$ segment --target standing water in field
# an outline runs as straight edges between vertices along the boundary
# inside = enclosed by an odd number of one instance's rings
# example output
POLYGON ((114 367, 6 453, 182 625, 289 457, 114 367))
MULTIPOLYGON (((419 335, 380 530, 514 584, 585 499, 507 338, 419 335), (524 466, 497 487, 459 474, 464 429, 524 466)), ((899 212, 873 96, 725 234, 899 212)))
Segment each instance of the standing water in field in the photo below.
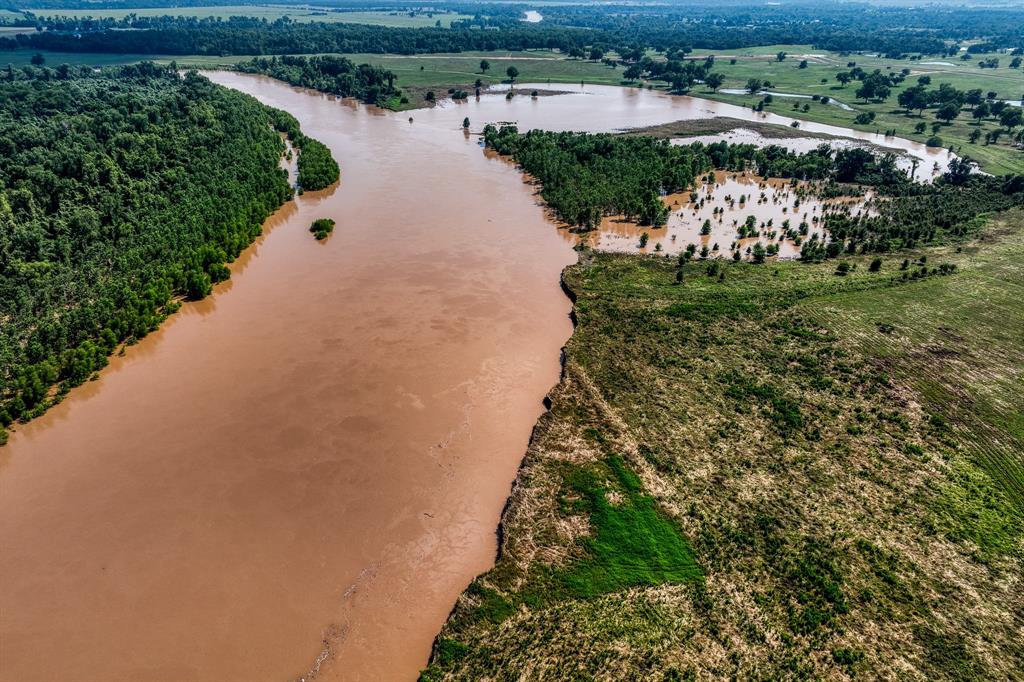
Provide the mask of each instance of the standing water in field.
MULTIPOLYGON (((799 256, 801 244, 809 239, 827 239, 828 235, 822 226, 824 215, 841 212, 853 215, 872 215, 870 194, 864 197, 843 196, 825 199, 816 196, 817 185, 776 179, 766 180, 754 175, 718 171, 691 191, 667 196, 664 200, 671 210, 665 225, 657 227, 639 225, 618 217, 605 217, 598 229, 580 235, 579 240, 599 249, 609 251, 676 254, 692 246, 695 257, 732 257, 733 250, 738 250, 742 259, 749 261, 754 244, 775 245, 779 258, 795 258, 799 256), (649 237, 641 242, 645 233, 649 237)), ((562 231, 570 243, 576 240, 570 231, 562 231)))
MULTIPOLYGON (((461 131, 464 116, 477 131, 487 122, 518 121, 521 127, 605 131, 713 115, 746 116, 744 108, 640 90, 590 87, 568 97, 487 97, 398 115, 247 75, 217 72, 210 77, 296 115, 306 134, 325 142, 342 166, 341 185, 298 197, 267 220, 264 236, 232 266, 233 277, 202 302, 188 305, 65 401, 15 433, 0 454, 0 680, 290 680, 316 673, 318 680, 414 679, 459 592, 494 561, 495 527, 546 392, 559 378, 559 348, 570 335, 569 303, 559 289, 558 275, 575 257, 514 165, 483 153, 476 138, 461 131), (337 228, 323 244, 309 237, 308 226, 317 218, 332 218, 337 228)), ((906 141, 888 142, 944 164, 949 156, 906 141)))

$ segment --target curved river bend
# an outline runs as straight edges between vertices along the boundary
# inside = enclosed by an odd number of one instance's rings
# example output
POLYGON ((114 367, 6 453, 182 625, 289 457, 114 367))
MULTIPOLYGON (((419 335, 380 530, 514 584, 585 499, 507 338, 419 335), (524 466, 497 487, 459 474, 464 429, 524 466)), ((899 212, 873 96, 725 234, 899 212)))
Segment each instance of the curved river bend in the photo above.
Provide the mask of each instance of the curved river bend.
POLYGON ((233 265, 233 278, 206 301, 189 305, 45 416, 19 428, 0 457, 0 680, 290 680, 316 673, 319 680, 413 679, 426 660, 431 642, 461 589, 494 561, 495 527, 545 393, 558 378, 558 349, 570 335, 569 304, 558 288, 558 274, 575 257, 513 165, 482 153, 477 141, 460 130, 465 115, 477 130, 486 122, 508 120, 555 129, 606 130, 693 118, 709 107, 738 118, 743 108, 634 90, 595 87, 575 96, 505 100, 502 95, 406 114, 391 114, 253 76, 217 72, 210 77, 296 115, 306 133, 325 142, 342 165, 341 186, 297 198, 269 219, 264 236, 233 265), (324 245, 306 231, 318 217, 333 217, 338 227, 324 245))

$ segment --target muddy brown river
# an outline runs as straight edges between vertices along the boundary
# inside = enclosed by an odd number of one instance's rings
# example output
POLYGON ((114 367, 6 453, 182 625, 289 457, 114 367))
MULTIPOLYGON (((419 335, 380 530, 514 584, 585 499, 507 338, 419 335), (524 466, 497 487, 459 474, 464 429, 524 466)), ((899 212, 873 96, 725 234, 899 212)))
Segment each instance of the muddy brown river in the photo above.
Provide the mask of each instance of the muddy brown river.
POLYGON ((296 115, 306 133, 325 142, 342 165, 341 185, 288 203, 268 221, 264 235, 232 267, 233 277, 205 301, 189 305, 45 416, 18 428, 0 454, 0 679, 11 682, 120 680, 285 681, 313 675, 322 680, 412 680, 427 660, 431 642, 461 589, 493 562, 498 518, 546 392, 558 378, 559 348, 570 335, 569 303, 558 288, 558 274, 575 256, 513 164, 483 154, 476 139, 460 130, 465 115, 477 131, 485 122, 518 121, 522 127, 593 130, 649 125, 700 115, 708 105, 736 118, 742 108, 633 90, 596 88, 569 96, 507 100, 501 95, 404 114, 388 113, 252 76, 216 72, 210 77, 296 115), (332 217, 338 225, 325 244, 314 240, 307 228, 318 217, 332 217))

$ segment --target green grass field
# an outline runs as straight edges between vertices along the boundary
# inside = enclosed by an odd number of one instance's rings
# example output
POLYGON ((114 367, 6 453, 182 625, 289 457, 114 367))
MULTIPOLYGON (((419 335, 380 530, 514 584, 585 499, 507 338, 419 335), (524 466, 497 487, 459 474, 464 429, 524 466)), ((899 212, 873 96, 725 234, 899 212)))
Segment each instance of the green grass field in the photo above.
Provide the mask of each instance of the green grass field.
POLYGON ((415 12, 411 17, 408 12, 386 11, 336 12, 312 8, 250 5, 225 5, 202 7, 119 9, 96 9, 72 10, 58 9, 32 10, 35 14, 42 17, 101 18, 123 19, 128 16, 149 17, 156 16, 215 17, 226 18, 234 16, 248 16, 273 21, 286 16, 295 21, 301 22, 356 23, 396 27, 408 27, 415 28, 435 26, 439 20, 444 28, 453 22, 470 16, 438 11, 415 12))
POLYGON ((621 80, 621 72, 599 63, 565 59, 562 55, 549 51, 529 51, 525 52, 495 52, 483 53, 471 52, 456 54, 405 56, 362 54, 349 56, 354 60, 382 66, 395 72, 398 76, 400 85, 421 86, 445 85, 449 83, 468 84, 480 77, 485 83, 497 83, 507 78, 505 71, 510 66, 515 66, 520 72, 519 81, 528 82, 578 83, 582 80, 591 83, 618 84, 621 80), (486 73, 480 73, 479 64, 482 59, 486 59, 492 64, 486 73))
POLYGON ((1024 211, 995 217, 969 242, 885 255, 877 273, 868 268, 873 256, 848 256, 849 272, 839 275, 836 262, 739 264, 585 252, 564 277, 574 296, 578 326, 566 349, 565 377, 550 395, 551 409, 539 422, 503 521, 502 557, 462 596, 440 636, 424 680, 541 677, 545 679, 875 679, 899 670, 905 678, 1011 679, 1024 659, 1024 645, 1014 624, 1024 605, 1024 393, 1019 390, 1024 378, 1024 211), (957 266, 953 275, 931 274, 940 263, 957 266))
MULTIPOLYGON (((101 53, 77 53, 42 51, 46 66, 54 67, 61 64, 83 65, 99 67, 135 63, 144 60, 169 61, 174 58, 164 58, 154 55, 101 53)), ((0 52, 0 67, 5 67, 9 64, 15 67, 30 65, 32 57, 41 51, 24 49, 17 50, 0 52)))

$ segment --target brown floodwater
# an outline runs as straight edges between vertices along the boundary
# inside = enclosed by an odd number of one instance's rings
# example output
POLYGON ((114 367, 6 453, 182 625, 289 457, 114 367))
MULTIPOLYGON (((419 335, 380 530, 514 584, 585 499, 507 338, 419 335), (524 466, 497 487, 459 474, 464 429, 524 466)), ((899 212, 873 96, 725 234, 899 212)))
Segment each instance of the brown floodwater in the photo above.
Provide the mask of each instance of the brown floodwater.
POLYGON ((342 166, 341 185, 299 197, 268 219, 264 235, 232 266, 233 278, 203 302, 191 303, 47 414, 18 429, 0 455, 0 680, 287 681, 315 673, 324 680, 414 679, 458 593, 495 558, 495 527, 545 394, 558 378, 559 349, 571 332, 568 302, 558 288, 558 274, 575 256, 513 164, 481 153, 477 139, 460 130, 465 115, 477 131, 486 122, 511 121, 554 129, 613 130, 717 113, 737 117, 743 108, 637 90, 592 87, 570 96, 506 99, 501 95, 397 115, 246 75, 217 73, 210 77, 296 115, 306 133, 327 143, 342 166), (314 240, 307 228, 318 217, 331 217, 338 225, 324 244, 314 240))

